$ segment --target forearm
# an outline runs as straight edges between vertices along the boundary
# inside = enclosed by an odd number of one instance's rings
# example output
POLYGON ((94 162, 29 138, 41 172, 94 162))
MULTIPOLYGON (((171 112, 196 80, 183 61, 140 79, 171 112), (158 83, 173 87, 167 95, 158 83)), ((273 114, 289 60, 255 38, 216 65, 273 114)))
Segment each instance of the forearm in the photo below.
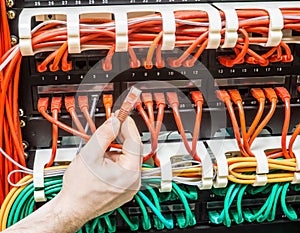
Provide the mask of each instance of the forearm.
POLYGON ((86 221, 74 211, 72 211, 72 208, 60 208, 67 205, 61 203, 61 198, 58 196, 52 200, 41 207, 29 216, 2 232, 5 233, 51 233, 55 232, 66 233, 74 233, 78 231, 85 222, 86 221))

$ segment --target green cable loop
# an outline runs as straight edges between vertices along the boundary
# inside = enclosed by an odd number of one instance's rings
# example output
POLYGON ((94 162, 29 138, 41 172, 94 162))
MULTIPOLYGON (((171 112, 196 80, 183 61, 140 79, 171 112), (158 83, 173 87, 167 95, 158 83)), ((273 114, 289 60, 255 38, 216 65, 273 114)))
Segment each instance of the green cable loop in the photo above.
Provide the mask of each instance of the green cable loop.
MULTIPOLYGON (((148 185, 145 186, 151 195, 155 205, 158 210, 161 211, 161 209, 158 197, 156 193, 152 187, 148 185)), ((162 230, 164 228, 164 224, 159 220, 157 216, 154 215, 153 218, 154 219, 154 223, 156 227, 158 230, 162 230)))
POLYGON ((284 213, 291 221, 297 220, 297 214, 290 204, 289 206, 287 206, 286 201, 286 196, 289 185, 289 183, 285 183, 287 184, 284 184, 283 189, 281 195, 281 206, 284 213))
POLYGON ((275 195, 274 202, 272 208, 271 214, 268 216, 267 221, 269 221, 270 222, 275 220, 276 213, 278 200, 281 192, 282 192, 283 186, 281 183, 280 186, 277 191, 275 195))
POLYGON ((237 224, 241 224, 244 221, 242 207, 242 199, 244 195, 246 188, 247 190, 248 185, 243 185, 240 190, 237 197, 237 217, 236 222, 237 224))
POLYGON ((98 221, 100 221, 99 217, 96 218, 90 221, 90 229, 94 232, 95 231, 97 227, 98 221))
POLYGON ((143 216, 142 221, 142 225, 144 230, 148 230, 151 229, 151 224, 150 219, 148 215, 148 213, 144 204, 141 199, 138 195, 135 195, 135 199, 138 203, 141 209, 143 216))
MULTIPOLYGON (((24 218, 30 214, 34 211, 34 208, 35 204, 33 194, 28 201, 26 203, 24 207, 21 211, 21 215, 19 219, 20 220, 24 218)), ((45 193, 47 200, 50 200, 57 195, 57 193, 61 190, 62 184, 58 184, 53 186, 47 187, 45 189, 45 193), (50 188, 54 187, 53 188, 53 189, 50 188)))
POLYGON ((140 191, 138 191, 138 195, 143 199, 152 210, 159 218, 164 224, 168 229, 172 229, 174 227, 173 222, 173 220, 168 219, 170 220, 165 219, 165 218, 156 208, 144 193, 140 191))
POLYGON ((228 227, 232 226, 231 225, 231 219, 229 213, 229 209, 233 202, 241 186, 241 184, 236 184, 230 195, 226 195, 224 202, 224 217, 223 224, 228 227))
POLYGON ((105 222, 107 226, 108 230, 109 233, 112 233, 116 231, 116 226, 115 222, 113 223, 109 216, 105 216, 104 219, 105 222))
POLYGON ((101 217, 100 219, 98 219, 97 227, 97 231, 95 232, 100 233, 105 233, 105 227, 104 229, 103 225, 101 217))
POLYGON ((231 194, 234 189, 236 185, 237 184, 231 184, 228 189, 224 200, 224 205, 223 210, 222 210, 220 215, 219 216, 217 221, 220 222, 218 223, 224 222, 225 216, 225 209, 227 208, 229 200, 231 196, 231 194))
POLYGON ((227 192, 224 201, 224 205, 223 209, 220 214, 216 211, 210 211, 208 212, 210 221, 215 224, 220 224, 223 222, 224 225, 229 226, 231 225, 231 220, 229 216, 229 208, 233 202, 235 197, 239 190, 241 186, 239 183, 238 185, 233 183, 227 188, 227 192), (226 213, 226 217, 225 215, 226 213))
POLYGON ((178 196, 180 200, 181 200, 185 208, 186 218, 186 225, 188 226, 192 226, 196 224, 196 220, 195 217, 192 212, 189 205, 187 200, 181 189, 179 187, 174 181, 172 185, 174 190, 178 196))
MULTIPOLYGON (((260 209, 258 208, 252 208, 253 214, 249 211, 245 212, 244 215, 245 219, 249 222, 257 221, 260 222, 266 219, 270 213, 272 205, 272 204, 274 201, 275 195, 277 191, 278 187, 278 184, 277 184, 268 187, 271 187, 271 192, 269 196, 266 201, 260 209)), ((263 190, 265 190, 264 188, 263 190)))
MULTIPOLYGON (((33 195, 31 195, 31 197, 26 201, 25 205, 21 208, 20 213, 21 213, 18 221, 24 218, 30 214, 34 211, 34 206, 35 204, 33 195)), ((45 188, 45 193, 47 200, 48 200, 52 199, 52 195, 55 196, 56 196, 59 191, 61 190, 62 184, 55 184, 57 185, 50 186, 45 188)))
POLYGON ((272 189, 271 194, 269 197, 270 199, 269 204, 266 209, 264 214, 257 217, 259 218, 255 219, 258 221, 256 222, 262 222, 266 220, 270 214, 271 212, 271 210, 275 200, 275 197, 279 187, 279 184, 277 183, 275 184, 274 185, 272 189))
MULTIPOLYGON (((62 184, 61 180, 56 180, 56 182, 55 183, 51 183, 51 186, 47 186, 48 184, 47 180, 45 183, 45 195, 48 201, 49 199, 49 195, 55 194, 53 195, 55 195, 61 190, 62 184)), ((33 195, 31 195, 31 197, 27 201, 24 207, 25 210, 21 209, 21 211, 20 209, 21 215, 18 221, 22 219, 27 216, 34 211, 34 206, 35 204, 33 195)))
POLYGON ((139 224, 138 219, 136 222, 132 222, 125 213, 122 209, 121 207, 117 209, 118 212, 130 228, 131 231, 137 231, 139 227, 139 224))

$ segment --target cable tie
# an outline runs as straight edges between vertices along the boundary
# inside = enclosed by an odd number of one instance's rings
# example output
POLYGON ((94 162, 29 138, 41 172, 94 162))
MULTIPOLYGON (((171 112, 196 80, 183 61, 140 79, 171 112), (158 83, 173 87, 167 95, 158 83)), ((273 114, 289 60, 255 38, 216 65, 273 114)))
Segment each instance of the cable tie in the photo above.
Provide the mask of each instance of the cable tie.
POLYGON ((226 155, 230 150, 230 152, 235 151, 239 151, 239 148, 235 139, 212 139, 214 140, 210 140, 206 141, 207 147, 209 148, 211 159, 213 163, 216 163, 217 167, 216 174, 216 178, 213 185, 216 188, 222 188, 227 186, 228 182, 228 176, 229 174, 228 169, 228 165, 226 155))

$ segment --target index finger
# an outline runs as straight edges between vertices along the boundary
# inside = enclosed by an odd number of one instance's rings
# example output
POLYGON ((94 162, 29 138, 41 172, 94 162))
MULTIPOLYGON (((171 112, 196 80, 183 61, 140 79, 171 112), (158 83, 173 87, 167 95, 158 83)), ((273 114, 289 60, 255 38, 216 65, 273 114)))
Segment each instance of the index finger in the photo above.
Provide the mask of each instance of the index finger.
POLYGON ((104 154, 107 149, 112 141, 115 139, 119 132, 120 128, 120 122, 117 117, 113 115, 100 126, 92 136, 87 143, 81 150, 80 152, 81 156, 84 160, 89 161, 93 164, 96 161, 94 160, 103 159, 104 154))
POLYGON ((122 164, 121 164, 124 168, 132 170, 132 169, 136 170, 140 170, 142 159, 142 150, 143 146, 139 132, 134 121, 131 117, 127 117, 126 119, 121 126, 121 128, 120 133, 123 140, 123 144, 122 153, 125 156, 122 156, 121 161, 122 159, 122 164))

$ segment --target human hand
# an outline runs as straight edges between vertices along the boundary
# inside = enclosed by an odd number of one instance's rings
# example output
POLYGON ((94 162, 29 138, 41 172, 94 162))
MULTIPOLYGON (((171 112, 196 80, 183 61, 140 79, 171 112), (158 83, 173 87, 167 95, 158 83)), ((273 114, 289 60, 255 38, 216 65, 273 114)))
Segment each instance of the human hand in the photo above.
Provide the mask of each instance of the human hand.
POLYGON ((63 206, 72 210, 70 212, 84 223, 89 220, 116 208, 131 200, 139 189, 141 180, 140 178, 141 174, 142 150, 142 145, 139 133, 133 120, 129 116, 121 126, 121 122, 113 115, 98 129, 72 162, 64 175, 63 187, 57 198, 63 206), (121 153, 115 151, 105 152, 110 144, 117 136, 123 141, 123 148, 121 153))

